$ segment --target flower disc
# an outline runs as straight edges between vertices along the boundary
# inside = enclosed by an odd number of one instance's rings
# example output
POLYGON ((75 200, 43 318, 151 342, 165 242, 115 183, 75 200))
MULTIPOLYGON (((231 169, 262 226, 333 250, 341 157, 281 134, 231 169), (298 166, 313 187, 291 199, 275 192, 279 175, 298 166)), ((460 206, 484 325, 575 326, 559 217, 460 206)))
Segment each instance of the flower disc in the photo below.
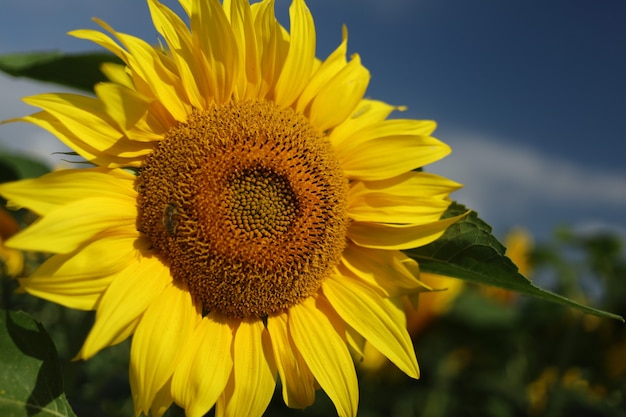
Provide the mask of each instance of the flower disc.
POLYGON ((327 139, 315 130, 301 114, 265 101, 233 102, 190 115, 187 122, 172 128, 145 161, 138 177, 139 207, 138 230, 150 237, 154 249, 169 266, 176 281, 185 285, 206 312, 216 311, 228 317, 261 317, 278 313, 312 295, 339 261, 345 245, 348 223, 346 209, 347 181, 327 139))

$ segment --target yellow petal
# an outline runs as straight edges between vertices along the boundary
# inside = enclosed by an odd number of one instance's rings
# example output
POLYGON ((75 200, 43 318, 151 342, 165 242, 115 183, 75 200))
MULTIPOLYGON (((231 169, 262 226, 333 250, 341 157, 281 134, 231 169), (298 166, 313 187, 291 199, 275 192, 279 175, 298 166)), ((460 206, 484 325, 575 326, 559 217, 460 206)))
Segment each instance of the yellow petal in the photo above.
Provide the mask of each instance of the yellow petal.
POLYGON ((137 236, 127 235, 116 235, 97 240, 83 245, 73 253, 65 255, 55 255, 47 260, 32 274, 28 277, 19 279, 21 288, 33 295, 73 308, 84 310, 93 310, 97 302, 116 274, 132 261, 138 252, 135 246, 137 236))
POLYGON ((403 225, 357 222, 351 223, 348 233, 348 237, 359 246, 391 250, 393 249, 402 250, 423 246, 437 239, 444 233, 445 229, 466 215, 465 214, 429 223, 416 225, 413 224, 403 225))
POLYGON ((284 30, 277 21, 274 14, 274 0, 265 0, 258 3, 252 4, 251 9, 253 15, 257 44, 257 53, 260 63, 260 73, 262 78, 258 90, 259 99, 268 96, 273 96, 276 82, 281 73, 289 47, 288 36, 284 35, 284 30))
POLYGON ((149 0, 148 3, 155 28, 156 28, 166 41, 175 63, 185 92, 192 107, 200 109, 206 107, 209 88, 203 77, 198 77, 195 75, 200 73, 202 68, 199 57, 196 56, 189 30, 184 22, 173 12, 168 8, 156 0, 149 0))
POLYGON ((287 326, 287 318, 286 314, 273 316, 268 318, 267 327, 271 337, 274 355, 282 384, 282 388, 283 398, 287 406, 293 408, 304 408, 309 406, 315 401, 315 380, 313 375, 298 350, 294 345, 287 326))
POLYGON ((381 183, 389 183, 392 180, 372 182, 352 181, 348 197, 349 204, 348 213, 351 219, 358 221, 388 223, 423 223, 437 221, 449 206, 450 202, 445 194, 435 197, 424 195, 419 184, 410 184, 406 182, 393 186, 383 187, 381 183))
POLYGON ((404 110, 404 107, 393 106, 381 101, 367 99, 363 99, 356 108, 348 119, 347 119, 340 125, 334 128, 330 134, 329 139, 333 145, 338 146, 345 140, 351 138, 357 132, 370 129, 374 125, 378 124, 384 120, 395 110, 404 110))
POLYGON ((16 120, 18 120, 34 124, 46 130, 54 135, 88 161, 95 165, 107 167, 140 167, 145 155, 149 154, 154 146, 154 143, 141 143, 123 138, 116 140, 112 140, 109 144, 105 143, 97 143, 101 148, 93 147, 89 137, 80 136, 70 128, 61 122, 51 114, 46 112, 39 112, 16 120))
POLYGON ((169 379, 161 389, 157 391, 153 402, 150 408, 151 417, 162 417, 171 405, 173 403, 173 399, 171 393, 171 379, 169 379))
POLYGON ((122 170, 111 170, 99 168, 91 169, 71 169, 52 172, 35 179, 29 179, 8 183, 0 184, 0 194, 9 201, 9 206, 16 209, 25 207, 39 215, 43 215, 61 207, 68 203, 89 197, 107 197, 114 198, 118 197, 134 199, 137 195, 134 186, 135 176, 122 170))
POLYGON ((115 122, 118 129, 124 133, 124 136, 132 140, 148 142, 162 139, 166 132, 169 130, 171 122, 160 120, 155 116, 159 113, 153 110, 157 105, 151 100, 141 95, 132 89, 117 84, 109 83, 99 83, 94 88, 98 97, 102 102, 104 110, 111 119, 115 122))
POLYGON ((136 200, 129 198, 112 198, 94 197, 72 202, 53 210, 7 241, 7 246, 24 250, 54 253, 68 253, 75 250, 83 243, 94 237, 98 233, 111 229, 134 231, 137 213, 136 200))
POLYGON ((240 64, 239 69, 239 73, 236 78, 236 97, 240 99, 251 99, 256 98, 260 83, 261 78, 259 60, 257 54, 257 43, 254 26, 254 20, 248 0, 224 0, 223 7, 229 20, 238 46, 239 60, 240 64))
POLYGON ((89 145, 96 149, 103 150, 111 147, 123 136, 122 132, 114 127, 112 121, 105 113, 102 104, 98 99, 69 93, 50 93, 24 98, 23 101, 30 105, 41 108, 53 116, 77 136, 85 138, 89 145))
POLYGON ((170 378, 177 366, 181 352, 185 349, 190 338, 197 320, 197 314, 193 305, 189 292, 170 284, 148 308, 144 314, 133 337, 130 356, 130 377, 131 389, 136 415, 142 412, 147 415, 158 392, 170 378))
MULTIPOLYGON (((113 33, 128 50, 128 65, 132 72, 135 84, 139 92, 147 95, 148 91, 165 107, 173 119, 180 122, 184 122, 191 111, 191 107, 177 74, 172 73, 165 61, 170 59, 143 40, 123 33, 113 33), (138 84, 138 77, 143 82, 138 84)), ((98 21, 101 25, 110 30, 106 25, 98 21)))
POLYGON ((342 264, 360 280, 374 290, 387 297, 401 296, 407 293, 430 290, 430 288, 418 279, 419 273, 419 268, 416 262, 398 250, 385 250, 360 247, 352 243, 348 243, 342 255, 342 264))
POLYGON ((112 346, 125 340, 135 329, 138 317, 150 306, 172 280, 169 270, 162 262, 155 257, 148 257, 142 256, 112 277, 112 281, 99 302, 97 309, 95 322, 88 335, 78 356, 83 359, 88 359, 105 347, 112 346))
POLYGON ((379 351, 388 358, 401 370, 413 378, 419 378, 419 371, 411 339, 405 327, 404 313, 388 300, 366 287, 357 284, 353 281, 334 276, 326 280, 323 285, 323 292, 339 315, 379 351))
POLYGON ((289 329, 296 346, 318 382, 333 402, 340 417, 351 417, 356 416, 358 401, 358 384, 353 362, 343 337, 343 332, 339 333, 334 325, 338 325, 340 321, 336 314, 321 296, 318 300, 308 299, 290 309, 288 313, 288 319, 289 329))
MULTIPOLYGON (((402 121, 389 120, 385 123, 386 127, 380 129, 376 128, 356 135, 335 148, 345 174, 350 178, 360 179, 366 181, 388 179, 436 161, 450 153, 450 147, 442 142, 430 136, 413 134, 406 128, 395 128, 403 125, 402 121)), ((424 130, 430 130, 426 125, 424 130)))
POLYGON ((320 131, 325 131, 336 126, 345 121, 362 99, 368 85, 370 77, 369 72, 361 63, 359 56, 354 56, 352 61, 323 86, 311 103, 310 116, 311 123, 320 131))
POLYGON ((449 201, 437 200, 425 198, 401 198, 383 193, 371 193, 358 200, 351 200, 351 204, 348 210, 348 215, 352 220, 362 222, 392 223, 397 224, 410 224, 435 221, 441 217, 450 203, 449 201))
POLYGON ((364 337, 350 326, 346 324, 344 325, 345 329, 346 341, 356 362, 363 360, 366 341, 364 337))
MULTIPOLYGON (((67 275, 59 274, 55 276, 41 274, 36 276, 34 274, 28 277, 18 279, 20 286, 20 291, 24 291, 30 294, 65 306, 71 308, 82 310, 93 310, 102 294, 112 281, 112 276, 104 274, 93 275, 91 270, 86 273, 67 275)), ((66 255, 55 255, 40 267, 38 271, 42 269, 52 269, 52 265, 57 266, 62 263, 66 259, 66 255)))
POLYGON ((182 6, 188 16, 191 15, 192 3, 195 0, 179 0, 180 5, 182 6))
POLYGON ((296 107, 296 111, 300 113, 304 113, 313 99, 314 99, 322 88, 340 71, 347 65, 347 61, 346 57, 347 51, 347 29, 344 24, 342 31, 342 43, 324 60, 316 71, 298 99, 296 107))
POLYGON ((76 281, 72 280, 69 282, 62 280, 57 280, 50 282, 52 280, 39 280, 32 282, 27 278, 19 279, 20 289, 32 295, 64 306, 69 308, 81 310, 94 310, 97 303, 102 294, 111 282, 111 277, 107 276, 92 278, 88 285, 76 286, 76 281))
POLYGON ((357 198, 363 192, 374 192, 381 191, 388 192, 401 197, 431 197, 446 198, 452 192, 462 187, 461 184, 435 174, 423 172, 410 171, 392 178, 378 181, 359 181, 351 184, 350 197, 357 198))
POLYGON ((275 95, 275 101, 278 105, 286 107, 290 106, 298 97, 306 85, 312 73, 316 49, 316 37, 315 28, 312 16, 308 8, 303 0, 294 0, 289 8, 290 22, 290 39, 289 48, 283 68, 276 84, 275 95))
POLYGON ((233 346, 233 372, 224 392, 217 404, 216 411, 216 417, 234 417, 245 416, 249 417, 262 416, 268 405, 275 389, 276 381, 276 368, 269 335, 261 320, 242 321, 235 331, 233 346))
POLYGON ((128 66, 127 52, 122 48, 109 36, 97 30, 85 29, 69 31, 68 35, 81 39, 88 40, 110 51, 122 60, 128 66))
POLYGON ((201 73, 196 74, 196 77, 204 77, 210 90, 211 95, 219 103, 224 103, 230 100, 234 85, 235 75, 239 72, 238 48, 234 35, 220 3, 216 0, 193 1, 190 21, 192 38, 198 53, 202 53, 206 63, 206 70, 201 73))
POLYGON ((112 82, 125 87, 129 88, 133 88, 132 80, 129 74, 126 66, 115 63, 109 62, 101 64, 100 69, 105 76, 112 82))
POLYGON ((117 38, 118 41, 128 49, 133 49, 128 51, 122 48, 112 39, 103 33, 91 31, 76 31, 69 34, 90 40, 110 50, 122 58, 127 67, 128 74, 131 78, 133 87, 140 93, 146 96, 156 98, 161 100, 165 97, 158 92, 167 94, 168 89, 170 93, 172 88, 177 89, 172 82, 175 78, 170 70, 172 66, 167 64, 170 62, 168 57, 160 51, 155 50, 151 52, 152 47, 142 40, 129 35, 116 32, 113 28, 98 18, 92 18, 97 24, 117 38), (154 81, 155 74, 157 77, 164 76, 163 85, 156 86, 152 86, 150 80, 154 81), (149 68, 150 61, 154 59, 156 63, 153 68, 149 68), (151 55, 146 61, 144 54, 151 55), (140 51, 144 46, 148 50, 140 51), (137 56, 132 55, 137 51, 137 56), (159 89, 155 91, 153 87, 159 89), (144 67, 147 63, 148 67, 144 67))
POLYGON ((231 327, 227 324, 213 315, 209 315, 201 320, 195 329, 189 347, 184 350, 179 364, 174 373, 172 381, 172 394, 177 403, 184 407, 187 417, 202 417, 212 408, 223 391, 231 374, 233 366, 231 351, 233 337, 231 327))

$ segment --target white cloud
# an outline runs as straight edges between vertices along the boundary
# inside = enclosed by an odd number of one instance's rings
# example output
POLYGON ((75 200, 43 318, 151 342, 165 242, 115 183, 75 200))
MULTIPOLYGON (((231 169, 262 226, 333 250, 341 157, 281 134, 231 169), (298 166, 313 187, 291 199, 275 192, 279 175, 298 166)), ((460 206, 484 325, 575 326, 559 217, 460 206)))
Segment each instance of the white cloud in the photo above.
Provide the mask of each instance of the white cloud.
MULTIPOLYGON (((52 166, 57 165, 63 156, 54 155, 55 152, 67 152, 68 148, 52 135, 33 125, 19 122, 0 125, 0 147, 11 152, 25 154, 48 163, 52 166)), ((15 78, 0 73, 0 111, 0 121, 23 116, 37 111, 37 109, 22 103, 22 97, 54 91, 69 91, 58 86, 15 78)))
POLYGON ((626 227, 622 221, 613 225, 614 219, 604 218, 610 212, 623 212, 626 208, 626 172, 613 172, 594 169, 544 153, 539 150, 506 141, 489 138, 477 134, 456 132, 452 134, 447 133, 445 141, 453 147, 453 154, 430 167, 430 171, 439 173, 464 184, 464 188, 453 195, 454 199, 477 211, 483 219, 509 227, 516 224, 528 225, 542 221, 575 223, 574 227, 586 230, 600 227, 617 231, 626 227))
POLYGON ((626 241, 626 228, 622 225, 611 223, 606 222, 601 220, 591 220, 587 221, 582 221, 575 225, 574 232, 580 235, 589 235, 587 236, 595 235, 601 233, 615 233, 620 235, 623 240, 626 241))

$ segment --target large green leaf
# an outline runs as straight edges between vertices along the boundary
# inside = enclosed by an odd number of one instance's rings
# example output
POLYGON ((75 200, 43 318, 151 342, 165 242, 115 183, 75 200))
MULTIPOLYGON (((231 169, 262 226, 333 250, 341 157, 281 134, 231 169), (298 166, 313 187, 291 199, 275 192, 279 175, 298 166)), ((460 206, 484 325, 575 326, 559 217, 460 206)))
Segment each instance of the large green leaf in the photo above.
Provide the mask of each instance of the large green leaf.
MULTIPOLYGON (((408 255, 419 262, 421 270, 428 272, 494 286, 511 290, 545 300, 571 306, 590 314, 625 321, 622 317, 614 314, 580 304, 560 295, 540 288, 519 273, 518 269, 512 261, 504 255, 505 249, 501 243, 491 234, 491 227, 480 219, 475 212, 470 212, 467 216, 448 228, 442 237, 430 244, 419 248, 406 251, 408 255)), ((461 214, 468 210, 459 203, 453 203, 443 217, 450 217, 461 214)))
POLYGON ((0 55, 0 70, 14 76, 31 78, 39 81, 50 82, 86 91, 93 91, 93 85, 106 79, 100 69, 101 65, 106 62, 122 63, 119 59, 111 54, 99 53, 66 54, 56 52, 37 52, 0 55))
POLYGON ((54 416, 75 416, 64 394, 60 367, 55 347, 52 341, 41 325, 24 312, 0 310, 0 415, 13 417, 54 416))

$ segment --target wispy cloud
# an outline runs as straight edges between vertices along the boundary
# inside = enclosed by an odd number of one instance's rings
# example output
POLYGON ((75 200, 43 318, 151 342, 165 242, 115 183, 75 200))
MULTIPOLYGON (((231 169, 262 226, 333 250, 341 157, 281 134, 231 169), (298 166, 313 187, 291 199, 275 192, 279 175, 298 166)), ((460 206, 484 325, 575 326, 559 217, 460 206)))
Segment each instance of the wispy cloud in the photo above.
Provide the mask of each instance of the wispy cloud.
MULTIPOLYGON (((54 153, 69 151, 59 140, 36 126, 24 123, 9 123, 0 125, 0 148, 10 152, 28 155, 51 165, 56 165, 62 158, 54 153)), ((53 91, 68 91, 55 85, 33 82, 17 78, 10 77, 0 73, 0 111, 0 121, 20 117, 38 110, 22 102, 22 97, 53 91)))
POLYGON ((604 217, 607 213, 625 212, 626 208, 626 171, 614 172, 591 169, 532 148, 472 133, 458 132, 446 135, 446 141, 453 146, 453 154, 433 166, 432 170, 463 183, 465 187, 456 194, 455 198, 479 212, 485 219, 496 219, 496 223, 508 225, 543 222, 576 222, 576 226, 584 229, 595 228, 625 228, 626 218, 620 224, 613 224, 604 217))

